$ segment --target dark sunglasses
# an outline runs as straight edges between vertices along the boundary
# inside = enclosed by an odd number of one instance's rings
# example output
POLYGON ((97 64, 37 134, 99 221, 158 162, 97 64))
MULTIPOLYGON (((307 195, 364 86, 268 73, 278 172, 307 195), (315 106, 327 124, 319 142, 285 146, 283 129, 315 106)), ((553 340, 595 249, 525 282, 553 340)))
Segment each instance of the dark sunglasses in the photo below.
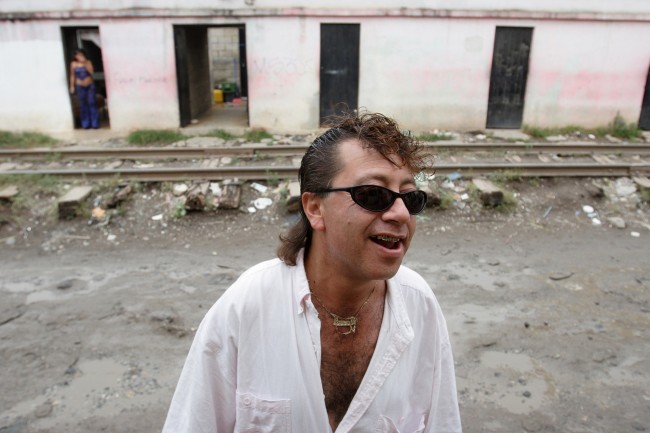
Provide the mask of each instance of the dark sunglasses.
POLYGON ((342 191, 350 193, 353 201, 364 209, 374 212, 382 212, 388 210, 393 204, 397 198, 401 198, 410 214, 414 215, 420 213, 426 205, 427 200, 427 196, 425 192, 418 190, 402 193, 398 193, 386 188, 375 185, 362 185, 353 187, 325 189, 315 192, 324 193, 342 191))

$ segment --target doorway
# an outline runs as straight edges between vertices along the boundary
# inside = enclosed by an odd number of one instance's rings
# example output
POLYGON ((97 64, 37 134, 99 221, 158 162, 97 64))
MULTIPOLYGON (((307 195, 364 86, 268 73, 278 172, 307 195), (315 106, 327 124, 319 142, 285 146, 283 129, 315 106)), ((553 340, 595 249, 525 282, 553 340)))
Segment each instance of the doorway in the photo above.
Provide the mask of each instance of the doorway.
POLYGON ((646 82, 644 95, 641 110, 639 121, 639 128, 643 130, 650 130, 650 66, 646 78, 646 82))
POLYGON ((359 56, 360 24, 321 24, 320 69, 320 120, 321 126, 329 116, 335 115, 346 109, 356 110, 358 105, 359 67, 359 56))
POLYGON ((177 80, 179 102, 180 126, 195 129, 205 129, 209 130, 236 127, 248 127, 248 122, 246 48, 245 29, 244 25, 226 26, 183 25, 174 27, 177 80))
MULTIPOLYGON (((99 27, 61 27, 62 39, 64 46, 64 52, 66 75, 67 80, 69 80, 70 70, 70 64, 74 58, 74 54, 77 49, 82 49, 86 52, 88 60, 92 62, 94 70, 93 79, 96 91, 96 102, 99 114, 100 123, 100 127, 105 128, 110 127, 107 99, 107 94, 101 45, 101 41, 99 27)), ((75 128, 81 128, 80 105, 78 97, 76 93, 71 96, 71 108, 73 116, 75 128)))
POLYGON ((504 128, 517 129, 521 127, 523 115, 525 95, 533 28, 519 27, 496 27, 489 93, 487 120, 487 128, 504 128))

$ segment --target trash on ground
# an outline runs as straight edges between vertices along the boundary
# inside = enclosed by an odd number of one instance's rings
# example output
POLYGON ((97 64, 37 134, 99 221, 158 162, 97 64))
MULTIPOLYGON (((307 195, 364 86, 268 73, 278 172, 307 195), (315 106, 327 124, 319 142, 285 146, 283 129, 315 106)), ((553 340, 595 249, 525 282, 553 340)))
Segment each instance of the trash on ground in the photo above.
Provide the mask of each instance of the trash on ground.
POLYGON ((257 191, 261 193, 263 193, 267 192, 268 188, 268 187, 265 186, 255 182, 252 182, 250 186, 257 191))
POLYGON ((253 202, 254 207, 260 210, 262 210, 272 205, 273 201, 269 198, 262 197, 255 200, 253 202))

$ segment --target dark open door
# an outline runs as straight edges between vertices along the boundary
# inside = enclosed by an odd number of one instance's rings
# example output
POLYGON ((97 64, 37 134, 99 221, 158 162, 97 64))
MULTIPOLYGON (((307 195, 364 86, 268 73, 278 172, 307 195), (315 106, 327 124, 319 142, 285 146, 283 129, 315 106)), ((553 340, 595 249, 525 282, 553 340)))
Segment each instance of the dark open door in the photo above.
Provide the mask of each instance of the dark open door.
POLYGON ((246 56, 246 34, 245 27, 241 27, 238 29, 239 37, 239 52, 240 74, 240 96, 247 97, 248 95, 247 71, 246 56))
POLYGON ((327 117, 336 114, 345 108, 356 109, 358 104, 359 64, 359 50, 360 28, 359 24, 321 24, 320 87, 320 119, 321 125, 327 117))
POLYGON ((520 27, 497 27, 496 31, 490 82, 487 121, 487 128, 520 128, 522 123, 527 76, 533 29, 520 27))
POLYGON ((188 125, 191 121, 190 94, 189 75, 187 56, 186 41, 186 31, 185 27, 179 26, 174 26, 175 53, 176 57, 176 64, 177 82, 179 103, 180 119, 180 126, 183 127, 188 125))
POLYGON ((645 92, 644 94, 641 111, 639 122, 639 128, 645 130, 650 130, 650 67, 646 79, 645 92))

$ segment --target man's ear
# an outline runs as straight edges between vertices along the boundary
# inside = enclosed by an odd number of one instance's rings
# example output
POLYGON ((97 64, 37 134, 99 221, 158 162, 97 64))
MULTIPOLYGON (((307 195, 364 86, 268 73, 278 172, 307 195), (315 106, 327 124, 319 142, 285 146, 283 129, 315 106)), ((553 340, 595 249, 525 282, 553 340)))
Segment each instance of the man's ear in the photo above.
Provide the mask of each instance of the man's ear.
POLYGON ((309 192, 304 192, 301 196, 301 200, 304 212, 308 219, 313 230, 316 231, 323 231, 325 227, 322 212, 322 197, 315 193, 309 192))

